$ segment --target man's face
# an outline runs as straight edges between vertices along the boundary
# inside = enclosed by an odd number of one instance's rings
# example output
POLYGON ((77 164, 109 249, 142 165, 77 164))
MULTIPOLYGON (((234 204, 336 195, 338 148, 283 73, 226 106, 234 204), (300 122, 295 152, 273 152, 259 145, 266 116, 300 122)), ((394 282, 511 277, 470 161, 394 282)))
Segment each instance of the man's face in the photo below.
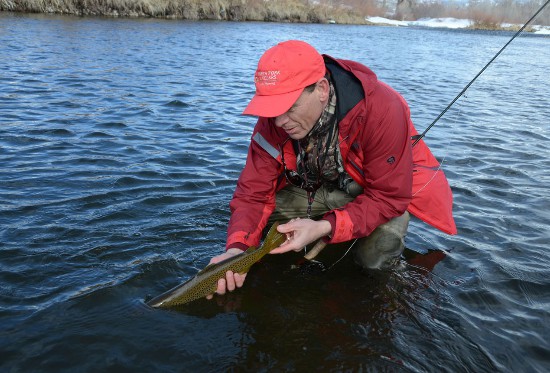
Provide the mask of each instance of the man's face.
POLYGON ((275 125, 285 131, 289 137, 295 140, 299 140, 305 138, 317 122, 322 113, 327 102, 324 92, 323 83, 318 82, 313 91, 311 92, 304 90, 297 100, 287 112, 274 118, 275 125))

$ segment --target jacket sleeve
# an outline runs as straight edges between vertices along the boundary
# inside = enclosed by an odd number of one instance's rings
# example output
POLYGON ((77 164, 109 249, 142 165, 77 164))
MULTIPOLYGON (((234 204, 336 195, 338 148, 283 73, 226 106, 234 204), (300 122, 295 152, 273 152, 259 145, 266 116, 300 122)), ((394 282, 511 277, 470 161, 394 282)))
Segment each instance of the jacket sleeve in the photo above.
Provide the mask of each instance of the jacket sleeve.
POLYGON ((260 242, 262 230, 267 224, 268 219, 275 207, 275 193, 279 172, 279 164, 277 160, 278 150, 268 142, 270 126, 266 119, 260 118, 254 130, 248 151, 246 163, 240 175, 230 206, 231 215, 228 226, 226 249, 233 247, 244 249, 251 246, 257 246, 260 242))
POLYGON ((375 228, 404 213, 412 199, 412 151, 409 132, 410 112, 405 100, 394 90, 380 81, 373 93, 367 97, 367 118, 366 123, 355 141, 361 149, 361 167, 364 192, 340 209, 334 210, 328 214, 335 214, 327 220, 334 220, 333 233, 329 242, 334 243, 346 241, 355 238, 368 236, 375 228))

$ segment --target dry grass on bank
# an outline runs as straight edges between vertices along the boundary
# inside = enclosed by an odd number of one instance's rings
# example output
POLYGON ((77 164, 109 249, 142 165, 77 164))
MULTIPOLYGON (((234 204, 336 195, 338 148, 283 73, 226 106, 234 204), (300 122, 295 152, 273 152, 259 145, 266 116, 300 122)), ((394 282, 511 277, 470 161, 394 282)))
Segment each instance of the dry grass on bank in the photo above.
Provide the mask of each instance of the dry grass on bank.
POLYGON ((205 1, 193 0, 0 0, 0 10, 8 11, 67 14, 80 15, 101 15, 119 17, 148 17, 196 20, 264 21, 285 22, 324 23, 333 20, 339 23, 350 24, 365 23, 364 16, 359 15, 350 8, 340 7, 331 7, 325 4, 309 5, 307 1, 293 0, 272 1, 256 0, 209 0, 205 1))
MULTIPOLYGON (((502 23, 523 24, 546 0, 470 0, 466 3, 443 2, 443 0, 433 0, 429 2, 419 2, 415 0, 403 0, 394 8, 390 8, 391 1, 373 0, 289 0, 107 0, 0 0, 0 11, 69 14, 83 16, 142 17, 168 18, 194 20, 262 21, 275 22, 318 23, 334 22, 342 24, 366 24, 365 17, 392 14, 398 20, 416 20, 422 18, 443 18, 447 17, 472 20, 474 29, 502 29, 502 23)), ((540 14, 535 24, 550 25, 550 8, 540 14)))

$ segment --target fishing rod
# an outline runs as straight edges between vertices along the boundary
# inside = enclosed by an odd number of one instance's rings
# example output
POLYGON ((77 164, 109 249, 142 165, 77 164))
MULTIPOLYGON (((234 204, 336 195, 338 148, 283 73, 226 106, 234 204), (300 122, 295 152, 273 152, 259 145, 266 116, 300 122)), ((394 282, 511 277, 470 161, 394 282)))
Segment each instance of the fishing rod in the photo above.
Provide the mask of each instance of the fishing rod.
POLYGON ((411 137, 415 140, 412 146, 416 145, 436 123, 449 109, 466 91, 474 82, 502 52, 519 34, 521 34, 528 24, 532 22, 538 15, 550 2, 550 0, 547 0, 539 9, 512 37, 494 56, 479 72, 463 89, 451 102, 437 117, 421 134, 411 137))

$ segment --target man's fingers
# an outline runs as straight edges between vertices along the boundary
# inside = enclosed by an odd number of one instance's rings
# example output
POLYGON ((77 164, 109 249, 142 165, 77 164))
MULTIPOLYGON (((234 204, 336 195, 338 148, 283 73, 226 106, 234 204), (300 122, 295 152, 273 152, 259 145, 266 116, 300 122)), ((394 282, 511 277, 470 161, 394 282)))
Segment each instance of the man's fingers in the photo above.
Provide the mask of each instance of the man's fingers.
POLYGON ((296 228, 295 224, 294 224, 296 220, 290 220, 290 221, 284 224, 280 224, 277 228, 277 230, 281 233, 289 233, 295 230, 296 228))
POLYGON ((291 244, 289 243, 291 242, 287 241, 286 242, 282 244, 278 247, 270 251, 270 254, 280 254, 292 250, 287 247, 291 244))
MULTIPOLYGON (((222 295, 225 294, 226 286, 226 281, 224 278, 220 278, 218 281, 217 286, 215 293, 222 295)), ((213 298, 214 294, 208 294, 206 297, 206 299, 210 300, 213 298)))
POLYGON ((243 285, 246 274, 247 273, 240 275, 242 274, 236 273, 234 275, 235 284, 236 288, 240 288, 243 285))
POLYGON ((224 295, 226 291, 226 279, 224 278, 220 278, 218 281, 218 285, 216 293, 220 295, 224 295))
POLYGON ((226 276, 226 286, 227 290, 231 292, 231 291, 235 290, 235 280, 234 273, 231 271, 227 271, 226 276))
MULTIPOLYGON (((228 291, 230 292, 234 290, 243 286, 246 276, 246 274, 233 273, 232 271, 228 271, 225 278, 220 278, 217 284, 217 288, 215 292, 219 295, 224 295, 228 291)), ((210 294, 205 297, 209 300, 213 298, 214 294, 210 294)))

